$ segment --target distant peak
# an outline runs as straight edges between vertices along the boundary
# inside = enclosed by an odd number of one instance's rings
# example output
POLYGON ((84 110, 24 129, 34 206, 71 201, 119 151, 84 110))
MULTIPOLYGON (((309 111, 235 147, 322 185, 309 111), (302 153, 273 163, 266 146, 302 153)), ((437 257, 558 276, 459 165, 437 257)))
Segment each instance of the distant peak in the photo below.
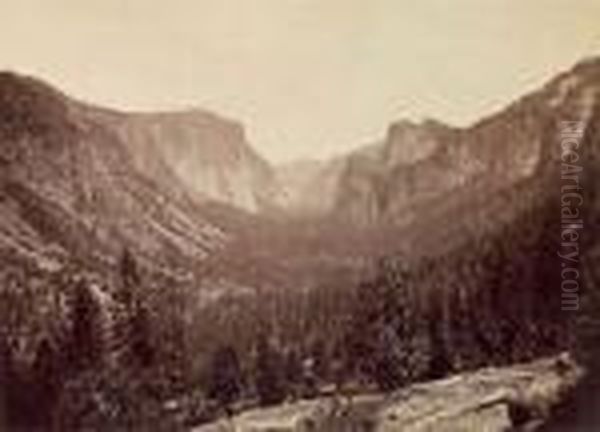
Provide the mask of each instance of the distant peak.
POLYGON ((387 133, 388 139, 395 137, 400 137, 417 133, 417 134, 434 132, 436 131, 449 129, 449 126, 437 120, 429 118, 427 118, 417 122, 405 119, 395 122, 390 125, 387 133))

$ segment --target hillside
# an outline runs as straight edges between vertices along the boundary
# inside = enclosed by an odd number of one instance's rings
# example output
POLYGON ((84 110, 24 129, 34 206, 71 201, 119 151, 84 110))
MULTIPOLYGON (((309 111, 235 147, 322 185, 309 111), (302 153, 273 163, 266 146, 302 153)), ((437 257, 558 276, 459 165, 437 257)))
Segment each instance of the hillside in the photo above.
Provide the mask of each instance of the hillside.
MULTIPOLYGON (((176 265, 201 259, 223 242, 223 233, 199 214, 196 199, 191 197, 174 177, 153 177, 138 165, 130 144, 123 140, 113 128, 95 120, 92 109, 70 99, 48 86, 36 80, 4 72, 0 77, 0 201, 0 247, 3 255, 16 259, 32 260, 45 267, 53 268, 62 261, 75 258, 100 266, 108 264, 126 246, 153 263, 176 265)), ((155 155, 148 153, 144 156, 155 166, 165 165, 155 155)))
MULTIPOLYGON (((318 195, 327 204, 321 212, 360 226, 392 225, 402 227, 422 224, 419 220, 440 217, 448 218, 448 214, 461 208, 471 215, 487 205, 481 202, 483 197, 510 195, 512 203, 518 207, 522 189, 536 190, 538 185, 556 180, 556 163, 560 155, 557 145, 560 122, 566 119, 580 119, 589 125, 597 120, 593 111, 598 102, 598 93, 600 85, 600 63, 595 59, 580 64, 548 83, 541 89, 516 101, 504 110, 493 114, 466 128, 456 128, 431 120, 418 123, 399 121, 390 126, 383 142, 366 147, 329 162, 322 162, 313 169, 303 169, 307 173, 301 183, 305 189, 314 191, 305 195, 304 206, 308 209, 315 207, 309 200, 318 195), (319 180, 327 173, 328 183, 319 180), (323 189, 317 194, 315 185, 320 185, 323 189)), ((303 208, 302 200, 296 199, 294 208, 303 208)), ((428 226, 435 224, 433 220, 422 223, 428 226)), ((506 207, 506 212, 511 212, 512 204, 506 207)))

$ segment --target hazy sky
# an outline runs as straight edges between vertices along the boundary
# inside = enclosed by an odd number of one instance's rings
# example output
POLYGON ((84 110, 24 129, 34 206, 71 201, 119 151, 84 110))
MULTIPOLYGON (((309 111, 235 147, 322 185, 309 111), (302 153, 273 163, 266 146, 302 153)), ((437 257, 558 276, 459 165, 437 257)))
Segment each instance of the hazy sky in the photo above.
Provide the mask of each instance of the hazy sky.
POLYGON ((586 56, 600 53, 600 0, 151 0, 3 0, 0 9, 0 68, 34 74, 55 83, 70 94, 89 101, 120 108, 146 110, 203 107, 245 122, 251 142, 268 158, 282 160, 298 157, 323 157, 378 139, 393 119, 433 117, 462 126, 498 108, 586 56))

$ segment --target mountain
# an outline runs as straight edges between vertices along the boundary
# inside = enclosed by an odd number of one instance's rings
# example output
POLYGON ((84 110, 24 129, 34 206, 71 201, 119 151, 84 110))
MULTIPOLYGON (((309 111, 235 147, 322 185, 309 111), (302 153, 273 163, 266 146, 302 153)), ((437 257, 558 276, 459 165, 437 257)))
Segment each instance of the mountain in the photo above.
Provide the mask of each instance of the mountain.
MULTIPOLYGON (((425 193, 427 189, 435 191, 436 183, 445 183, 449 179, 443 178, 444 174, 433 169, 418 178, 423 182, 430 182, 430 184, 417 185, 413 177, 408 173, 433 160, 443 147, 452 148, 455 140, 455 131, 443 125, 432 122, 417 124, 407 121, 401 121, 391 125, 383 142, 349 154, 345 168, 340 176, 334 208, 334 212, 359 225, 375 224, 383 221, 384 214, 392 206, 402 206, 402 201, 410 198, 412 188, 422 188, 425 193)), ((453 177, 459 173, 452 172, 453 177)))
POLYGON ((276 201, 279 209, 286 213, 300 217, 322 217, 330 213, 334 208, 336 198, 338 194, 338 186, 340 177, 346 165, 346 157, 342 156, 331 160, 302 160, 290 162, 276 167, 277 180, 280 191, 276 201))
MULTIPOLYGON (((440 218, 447 217, 450 212, 462 208, 465 215, 481 212, 481 208, 492 205, 494 198, 509 190, 527 189, 523 183, 539 184, 557 179, 549 168, 555 169, 560 157, 558 141, 560 122, 566 119, 581 120, 586 127, 598 120, 594 110, 598 103, 600 82, 600 60, 588 60, 555 78, 541 89, 516 101, 505 109, 464 128, 454 127, 432 120, 416 123, 404 120, 391 125, 382 141, 329 161, 296 168, 297 172, 303 171, 299 181, 284 181, 292 191, 289 208, 311 210, 362 227, 387 225, 406 227, 439 214, 440 218)), ((508 212, 514 206, 508 205, 508 212)))
MULTIPOLYGON (((264 159, 248 144, 243 127, 239 124, 210 113, 198 110, 184 112, 111 115, 106 118, 121 139, 131 147, 137 167, 145 170, 153 162, 147 160, 146 155, 158 154, 161 161, 192 191, 208 200, 219 201, 255 213, 270 208, 278 192, 275 174, 268 162, 264 159)), ((160 170, 155 173, 160 176, 160 170)))
POLYGON ((581 119, 588 125, 596 121, 600 62, 592 59, 557 77, 539 90, 516 101, 506 109, 465 128, 452 127, 433 120, 416 123, 403 120, 392 124, 383 140, 326 161, 301 161, 273 167, 250 147, 240 124, 200 110, 168 113, 125 113, 83 104, 34 79, 7 73, 0 75, 0 143, 3 249, 25 256, 40 253, 45 257, 90 249, 103 257, 113 254, 118 245, 136 247, 149 257, 183 255, 201 258, 224 243, 228 231, 244 230, 245 243, 254 242, 253 223, 261 220, 261 239, 291 251, 296 243, 306 250, 327 238, 326 248, 348 249, 342 246, 350 231, 370 231, 361 247, 369 243, 383 250, 402 233, 403 243, 409 250, 414 244, 450 247, 468 234, 508 224, 526 209, 546 202, 560 181, 557 171, 560 152, 556 143, 561 119, 581 119), (310 246, 299 237, 290 245, 288 231, 308 232, 310 246), (218 203, 220 210, 209 209, 218 203))
POLYGON ((134 147, 107 118, 116 119, 119 115, 74 101, 47 85, 34 79, 10 73, 1 73, 0 81, 0 254, 5 260, 31 262, 41 267, 54 268, 71 259, 87 261, 96 267, 112 264, 123 248, 130 248, 145 261, 178 267, 201 259, 224 242, 224 234, 219 228, 202 217, 197 200, 190 194, 157 152, 136 153, 134 147), (151 169, 146 171, 140 162, 141 156, 151 169))
MULTIPOLYGON (((420 379, 435 360, 447 365, 434 372, 441 375, 492 364, 503 364, 569 349, 571 317, 561 310, 561 266, 557 253, 563 240, 561 189, 565 184, 561 134, 566 122, 580 122, 579 181, 585 204, 581 214, 588 228, 580 246, 582 271, 595 277, 600 243, 595 228, 600 222, 600 201, 597 196, 600 152, 600 60, 585 61, 505 109, 463 129, 430 120, 419 123, 399 121, 390 126, 384 139, 328 161, 304 161, 280 167, 271 166, 250 147, 239 124, 199 110, 170 113, 126 113, 84 104, 37 80, 10 73, 0 73, 0 286, 3 334, 11 335, 21 369, 28 370, 44 338, 52 341, 58 352, 69 346, 75 321, 68 300, 87 291, 102 314, 93 328, 118 346, 121 312, 129 304, 127 292, 140 300, 135 329, 147 330, 147 342, 156 341, 158 360, 150 376, 159 377, 170 392, 155 391, 162 408, 173 394, 187 398, 205 378, 212 353, 229 344, 244 367, 251 364, 254 347, 264 332, 285 355, 298 351, 299 360, 313 359, 320 353, 323 370, 318 381, 331 382, 336 360, 361 357, 367 374, 382 368, 368 366, 373 358, 399 363, 386 351, 398 343, 414 354, 405 362, 407 375, 420 379), (396 323, 416 328, 415 337, 380 333, 396 323), (97 272, 109 277, 98 284, 97 272)), ((112 391, 114 377, 110 369, 109 383, 79 383, 96 386, 70 395, 77 399, 112 391)), ((355 373, 364 369, 353 364, 342 378, 350 383, 365 381, 355 373)), ((123 362, 117 365, 131 375, 139 369, 123 362)))
MULTIPOLYGON (((560 220, 561 161, 560 136, 561 121, 582 121, 583 139, 590 145, 582 145, 580 159, 586 163, 585 173, 591 186, 596 179, 593 153, 598 151, 598 143, 593 138, 593 126, 600 121, 597 107, 600 82, 600 60, 591 60, 582 63, 552 80, 538 90, 515 101, 507 107, 465 128, 452 127, 433 120, 421 122, 398 121, 389 126, 385 139, 328 160, 304 160, 275 167, 280 190, 278 213, 258 214, 259 226, 254 225, 219 254, 218 262, 225 263, 224 275, 230 270, 234 257, 244 256, 235 269, 250 269, 238 275, 240 280, 268 280, 265 276, 253 279, 260 269, 279 275, 275 286, 297 285, 306 278, 312 277, 312 285, 319 285, 319 274, 339 268, 338 275, 364 271, 360 264, 377 257, 398 253, 414 259, 432 254, 469 256, 477 252, 465 250, 467 246, 504 238, 517 242, 516 237, 525 235, 519 225, 528 227, 528 235, 554 241, 560 220)), ((585 202, 590 205, 600 201, 591 196, 585 202)))

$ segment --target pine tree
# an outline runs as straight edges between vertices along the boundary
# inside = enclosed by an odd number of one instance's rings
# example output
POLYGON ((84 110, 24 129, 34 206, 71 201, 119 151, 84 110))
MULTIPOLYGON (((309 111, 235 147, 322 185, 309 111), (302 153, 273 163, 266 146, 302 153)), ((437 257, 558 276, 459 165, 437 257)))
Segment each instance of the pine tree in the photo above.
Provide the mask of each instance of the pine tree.
POLYGON ((103 355, 104 351, 103 346, 103 326, 100 306, 90 289, 84 282, 77 284, 74 290, 70 312, 70 318, 71 330, 69 339, 67 343, 67 360, 74 373, 84 369, 98 366, 103 360, 103 355))
POLYGON ((210 371, 208 390, 208 396, 218 401, 219 405, 225 410, 227 414, 231 414, 231 405, 240 397, 242 389, 242 374, 241 369, 236 351, 231 346, 226 346, 217 350, 213 356, 210 371))
POLYGON ((423 336, 419 334, 418 305, 405 267, 400 259, 387 259, 379 263, 375 278, 360 285, 357 298, 354 319, 348 341, 349 357, 355 362, 354 369, 372 379, 383 391, 390 391, 409 382, 419 375, 424 363, 422 357, 426 350, 422 343, 423 336))
POLYGON ((52 345, 47 339, 43 339, 39 344, 33 366, 31 388, 32 386, 32 401, 35 405, 36 409, 31 414, 33 422, 37 427, 44 429, 48 428, 52 422, 52 414, 56 401, 60 386, 61 378, 61 373, 58 362, 58 354, 52 345))
POLYGON ((119 331, 117 344, 127 364, 135 368, 146 368, 152 366, 156 357, 156 351, 152 341, 152 332, 150 316, 149 312, 141 297, 140 286, 142 282, 137 262, 131 251, 125 248, 121 257, 120 266, 121 285, 117 296, 120 306, 121 313, 117 320, 117 327, 119 331))
POLYGON ((298 350, 292 348, 287 351, 284 362, 284 374, 286 383, 289 390, 295 397, 298 394, 303 378, 302 358, 298 350))
POLYGON ((129 316, 129 342, 134 364, 142 368, 146 368, 152 366, 155 360, 155 349, 151 341, 151 330, 149 314, 145 306, 137 302, 129 316))
POLYGON ((432 309, 428 321, 428 325, 431 353, 429 363, 428 379, 437 379, 445 377, 451 371, 452 367, 451 361, 449 354, 447 338, 445 328, 445 322, 442 309, 440 304, 434 300, 432 305, 432 309))
POLYGON ((330 371, 330 358, 326 344, 323 338, 319 337, 314 343, 311 350, 311 356, 314 362, 314 371, 317 377, 321 382, 325 382, 329 379, 330 371))
POLYGON ((126 308, 131 308, 133 303, 135 302, 135 294, 141 283, 141 278, 137 262, 132 252, 126 247, 125 247, 122 252, 119 262, 119 268, 118 266, 120 281, 119 288, 114 298, 126 308))
POLYGON ((0 430, 8 430, 12 420, 9 414, 14 413, 16 396, 15 391, 18 384, 16 374, 16 369, 12 352, 9 345, 4 337, 0 337, 0 430))
POLYGON ((277 404, 282 402, 286 397, 285 384, 283 378, 283 369, 284 365, 282 357, 278 351, 271 345, 265 335, 259 336, 256 352, 255 377, 255 385, 260 404, 264 406, 277 404))

